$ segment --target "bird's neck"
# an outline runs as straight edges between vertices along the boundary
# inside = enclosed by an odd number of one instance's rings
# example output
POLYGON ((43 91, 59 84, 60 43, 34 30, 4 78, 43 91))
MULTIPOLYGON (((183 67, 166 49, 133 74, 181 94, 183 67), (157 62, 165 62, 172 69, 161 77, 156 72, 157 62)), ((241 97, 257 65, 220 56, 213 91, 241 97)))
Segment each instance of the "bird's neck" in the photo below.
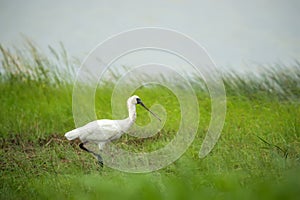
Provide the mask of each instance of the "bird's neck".
POLYGON ((136 119, 136 106, 132 104, 128 104, 128 106, 129 118, 132 123, 134 123, 136 119))

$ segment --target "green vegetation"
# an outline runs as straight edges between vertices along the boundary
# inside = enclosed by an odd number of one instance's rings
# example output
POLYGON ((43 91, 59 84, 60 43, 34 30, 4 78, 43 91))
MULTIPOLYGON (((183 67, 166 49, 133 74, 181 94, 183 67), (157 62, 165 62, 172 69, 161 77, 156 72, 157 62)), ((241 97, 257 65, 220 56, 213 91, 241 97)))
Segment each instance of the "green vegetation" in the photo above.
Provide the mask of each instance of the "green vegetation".
MULTIPOLYGON (((44 56, 32 43, 28 42, 24 51, 17 50, 11 51, 0 46, 2 63, 0 78, 0 102, 1 168, 0 193, 1 199, 202 199, 299 199, 300 193, 300 65, 297 61, 293 67, 284 66, 269 68, 259 78, 252 75, 244 76, 228 73, 223 76, 227 93, 227 115, 221 138, 211 153, 204 159, 198 159, 198 152, 207 130, 210 118, 210 98, 204 90, 197 92, 201 117, 198 133, 194 141, 187 151, 180 159, 161 170, 146 174, 130 174, 114 170, 107 167, 100 169, 94 158, 78 148, 78 141, 67 141, 64 137, 65 132, 74 128, 72 112, 72 80, 78 62, 70 59, 63 47, 61 52, 57 52, 50 47, 51 56, 44 56)), ((161 87, 141 87, 136 91, 148 106, 160 100, 167 112, 172 114, 162 131, 154 137, 146 139, 137 139, 125 134, 116 144, 133 151, 149 151, 163 147, 176 133, 180 112, 176 98, 170 91, 161 87)), ((110 98, 112 90, 111 82, 97 89, 96 107, 99 119, 111 117, 110 98)), ((149 123, 147 112, 138 107, 138 116, 137 124, 149 123)), ((193 80, 195 88, 200 80, 193 80)))

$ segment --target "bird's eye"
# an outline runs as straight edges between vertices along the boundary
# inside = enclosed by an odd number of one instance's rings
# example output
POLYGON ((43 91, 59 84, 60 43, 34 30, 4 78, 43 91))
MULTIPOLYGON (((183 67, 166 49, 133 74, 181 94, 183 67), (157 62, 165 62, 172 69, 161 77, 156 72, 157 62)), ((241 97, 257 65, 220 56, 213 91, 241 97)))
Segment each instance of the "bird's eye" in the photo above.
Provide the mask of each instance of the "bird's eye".
POLYGON ((137 104, 141 103, 141 99, 140 98, 136 98, 137 104))

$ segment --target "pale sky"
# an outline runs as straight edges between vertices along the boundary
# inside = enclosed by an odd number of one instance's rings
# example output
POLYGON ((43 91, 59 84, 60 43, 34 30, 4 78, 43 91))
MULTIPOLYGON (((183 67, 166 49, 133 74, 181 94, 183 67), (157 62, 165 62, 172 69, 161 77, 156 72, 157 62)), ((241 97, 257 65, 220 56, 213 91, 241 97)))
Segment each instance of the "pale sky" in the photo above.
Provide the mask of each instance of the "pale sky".
POLYGON ((239 69, 245 63, 271 64, 280 61, 289 63, 296 59, 300 59, 300 0, 254 0, 250 1, 232 0, 169 0, 163 1, 155 0, 151 1, 135 0, 131 1, 101 0, 91 0, 87 1, 79 0, 70 1, 48 0, 0 0, 0 24, 1 30, 0 43, 8 47, 21 45, 23 41, 21 34, 26 35, 46 51, 47 45, 56 47, 61 40, 69 53, 81 59, 98 44, 114 34, 134 28, 154 26, 177 30, 193 38, 204 47, 217 65, 239 69))

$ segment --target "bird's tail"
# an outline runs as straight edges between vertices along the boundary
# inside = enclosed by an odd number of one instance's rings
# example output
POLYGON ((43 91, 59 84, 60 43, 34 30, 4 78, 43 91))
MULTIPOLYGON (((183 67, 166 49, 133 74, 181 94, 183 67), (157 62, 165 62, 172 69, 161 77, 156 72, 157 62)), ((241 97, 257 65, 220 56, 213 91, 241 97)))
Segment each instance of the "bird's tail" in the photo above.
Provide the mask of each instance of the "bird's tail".
POLYGON ((65 132, 65 137, 69 140, 73 140, 79 137, 79 131, 77 129, 73 129, 75 130, 70 131, 66 133, 65 132))

